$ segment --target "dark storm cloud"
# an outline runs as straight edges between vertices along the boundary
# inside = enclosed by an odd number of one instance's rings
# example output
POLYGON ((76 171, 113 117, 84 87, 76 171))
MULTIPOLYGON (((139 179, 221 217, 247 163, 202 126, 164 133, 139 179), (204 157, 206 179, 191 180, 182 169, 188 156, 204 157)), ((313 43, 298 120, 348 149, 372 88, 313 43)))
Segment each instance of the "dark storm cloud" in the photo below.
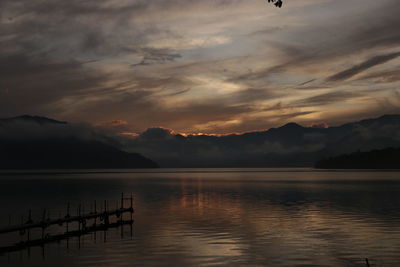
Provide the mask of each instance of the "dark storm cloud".
POLYGON ((189 88, 187 89, 185 89, 180 91, 167 94, 165 95, 168 96, 172 96, 181 95, 190 91, 191 89, 189 88))
MULTIPOLYGON (((298 102, 291 107, 295 89, 316 90, 326 87, 318 82, 335 72, 342 72, 335 66, 342 66, 350 70, 347 60, 349 56, 386 54, 399 44, 399 6, 395 0, 384 0, 370 8, 364 8, 356 14, 355 5, 370 6, 374 1, 349 0, 345 6, 330 0, 311 5, 306 1, 296 1, 293 8, 272 11, 263 1, 191 0, 90 0, 86 1, 36 0, 2 0, 0 5, 0 115, 6 117, 28 112, 71 120, 99 122, 121 119, 129 122, 133 129, 142 130, 153 126, 162 125, 181 131, 211 131, 211 125, 220 132, 234 130, 239 131, 264 128, 276 124, 276 120, 290 120, 317 110, 312 105, 321 106, 325 103, 338 103, 340 99, 351 101, 351 96, 310 96, 308 92, 296 90, 298 102), (267 110, 272 101, 286 103, 279 109, 267 110)), ((396 79, 394 74, 386 79, 396 79)))
POLYGON ((81 114, 90 115, 92 119, 104 120, 113 119, 122 113, 145 111, 157 105, 157 101, 150 99, 157 89, 172 87, 189 86, 193 84, 183 78, 164 75, 160 77, 137 73, 121 79, 112 73, 104 71, 97 66, 107 66, 107 64, 85 64, 93 58, 115 56, 126 54, 133 54, 147 62, 154 64, 172 61, 181 56, 168 49, 147 48, 141 46, 146 35, 161 32, 154 25, 130 31, 129 37, 122 30, 132 26, 127 22, 137 12, 142 12, 153 5, 146 1, 133 1, 127 5, 112 5, 107 1, 32 1, 28 3, 24 1, 2 1, 1 15, 10 19, 0 24, 1 35, 6 37, 0 43, 0 86, 0 111, 3 116, 17 115, 23 113, 37 113, 45 115, 60 116, 80 120, 81 114), (115 30, 105 30, 104 27, 111 27, 115 30), (129 38, 133 42, 127 43, 125 39, 129 38), (108 111, 99 113, 99 110, 108 111))
POLYGON ((84 67, 84 63, 80 63, 76 61, 58 62, 50 60, 44 57, 38 59, 21 54, 16 55, 0 56, 0 95, 0 113, 4 116, 9 116, 17 113, 29 113, 33 112, 42 113, 46 113, 47 105, 69 96, 79 94, 84 91, 88 91, 101 85, 105 78, 101 73, 89 70, 84 67))
MULTIPOLYGON (((400 26, 400 18, 398 15, 400 11, 400 7, 395 0, 384 1, 366 12, 365 11, 354 17, 347 17, 323 28, 325 35, 330 34, 335 29, 341 29, 342 35, 331 42, 324 45, 316 51, 307 51, 309 52, 304 59, 305 61, 312 60, 313 53, 316 52, 316 61, 325 60, 330 60, 336 57, 345 57, 357 53, 375 49, 376 48, 388 48, 397 47, 400 43, 400 32, 397 30, 400 26)), ((332 5, 338 4, 333 1, 332 5)), ((357 3, 359 6, 361 3, 357 3)))
POLYGON ((388 0, 379 4, 379 6, 375 12, 369 14, 365 14, 365 20, 359 20, 358 26, 358 31, 353 34, 348 36, 350 42, 354 43, 355 46, 361 49, 366 49, 379 46, 382 47, 397 47, 400 43, 400 34, 398 30, 400 26, 400 17, 398 16, 400 9, 397 0, 388 0))
POLYGON ((359 93, 344 91, 334 91, 336 92, 332 92, 318 95, 300 100, 293 103, 291 104, 294 106, 316 106, 327 105, 352 99, 352 98, 361 96, 363 96, 359 93))
POLYGON ((372 80, 376 83, 394 83, 400 81, 400 70, 391 70, 389 71, 384 71, 376 72, 362 76, 357 80, 372 80))
POLYGON ((297 85, 299 86, 303 86, 313 82, 317 80, 316 79, 312 79, 307 81, 306 81, 299 84, 297 85))
MULTIPOLYGON (((301 68, 324 64, 328 62, 356 55, 361 52, 370 51, 379 48, 389 48, 398 47, 400 43, 400 15, 399 17, 400 7, 396 0, 389 0, 381 3, 380 6, 363 13, 356 17, 347 17, 322 25, 312 25, 296 35, 296 44, 272 43, 275 49, 281 53, 283 62, 274 66, 241 74, 231 78, 230 81, 247 84, 254 84, 258 82, 266 82, 277 73, 281 73, 301 68), (336 36, 335 40, 331 38, 333 32, 336 36), (331 39, 322 43, 318 40, 324 40, 331 39), (310 40, 315 40, 311 44, 310 40)), ((339 73, 331 78, 341 80, 342 74, 345 79, 349 75, 356 74, 357 71, 361 71, 395 58, 399 56, 398 52, 374 57, 360 65, 339 73)), ((327 3, 326 9, 338 4, 334 1, 327 3)), ((313 12, 314 7, 307 7, 309 12, 313 12)), ((316 12, 319 12, 320 7, 316 5, 316 12)))
POLYGON ((82 68, 82 63, 77 62, 72 60, 68 62, 47 62, 46 56, 29 57, 24 54, 13 54, 9 55, 1 55, 0 58, 1 65, 0 66, 0 76, 2 80, 7 78, 11 76, 18 77, 22 77, 26 75, 32 75, 50 74, 59 72, 64 70, 77 69, 82 68))
POLYGON ((155 63, 158 61, 162 62, 176 58, 180 55, 164 48, 160 49, 143 47, 149 34, 163 34, 171 37, 172 33, 166 30, 162 30, 151 24, 131 29, 132 25, 129 22, 135 14, 141 14, 153 5, 147 1, 133 1, 128 4, 119 6, 108 1, 62 1, 58 0, 39 2, 34 0, 27 4, 23 1, 11 1, 4 4, 4 17, 10 17, 9 22, 0 24, 0 28, 4 35, 10 37, 0 45, 6 48, 15 47, 26 54, 45 53, 57 56, 63 55, 69 57, 102 57, 117 56, 127 54, 136 54, 155 63))
POLYGON ((331 76, 326 80, 331 81, 340 81, 348 79, 368 69, 378 65, 383 64, 387 62, 400 56, 400 52, 396 52, 388 54, 376 56, 369 59, 365 61, 358 65, 352 67, 348 69, 331 76))
POLYGON ((133 67, 138 66, 145 66, 154 64, 165 63, 173 61, 174 61, 182 56, 181 55, 175 52, 175 53, 166 49, 161 49, 148 48, 144 49, 139 49, 138 53, 142 54, 143 58, 139 63, 133 64, 132 65, 133 67))
MULTIPOLYGON (((79 54, 88 50, 99 51, 100 44, 109 44, 106 40, 110 36, 105 36, 100 27, 86 23, 76 18, 82 13, 99 15, 99 1, 87 1, 83 3, 79 1, 49 1, 45 2, 31 1, 2 1, 0 31, 3 38, 0 44, 0 95, 0 111, 3 116, 17 115, 23 113, 55 114, 68 108, 64 103, 56 104, 68 98, 87 95, 102 94, 106 89, 103 84, 109 79, 104 72, 85 66, 87 59, 75 59, 79 54)), ((87 16, 88 23, 93 18, 87 16)), ((108 17, 112 14, 104 12, 108 17)))

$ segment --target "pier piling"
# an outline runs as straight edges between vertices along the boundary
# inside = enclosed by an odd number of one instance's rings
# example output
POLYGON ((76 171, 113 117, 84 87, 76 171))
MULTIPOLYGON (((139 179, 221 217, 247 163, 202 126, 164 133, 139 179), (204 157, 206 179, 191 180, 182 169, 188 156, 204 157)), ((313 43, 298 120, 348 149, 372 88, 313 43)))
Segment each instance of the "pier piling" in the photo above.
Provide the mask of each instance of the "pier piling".
MULTIPOLYGON (((0 228, 0 234, 15 232, 19 233, 21 237, 20 242, 7 247, 0 247, 0 254, 7 252, 20 251, 35 246, 39 246, 43 247, 45 243, 55 242, 59 242, 64 239, 68 241, 69 237, 78 237, 80 242, 80 237, 87 234, 94 232, 94 239, 96 239, 96 231, 104 231, 104 241, 106 241, 106 233, 109 228, 121 227, 126 224, 130 225, 132 230, 133 218, 133 198, 132 193, 130 198, 124 198, 123 192, 121 195, 121 203, 117 203, 115 209, 108 210, 108 201, 104 199, 104 208, 103 212, 97 212, 97 201, 92 202, 95 210, 85 213, 84 204, 79 203, 76 216, 71 216, 70 211, 71 207, 69 201, 67 204, 66 215, 55 218, 50 218, 50 210, 43 209, 41 219, 36 221, 32 219, 32 210, 29 208, 27 221, 21 215, 21 223, 17 225, 0 228), (63 226, 65 223, 65 232, 61 234, 55 234, 51 235, 51 231, 46 230, 52 226, 63 226), (36 228, 41 229, 41 238, 37 239, 32 238, 31 230, 36 228), (78 230, 71 230, 69 223, 78 222, 78 230), (130 220, 124 220, 124 213, 130 213, 130 220), (126 208, 123 201, 130 200, 130 206, 126 208), (110 219, 111 217, 116 218, 113 223, 110 219), (88 220, 92 220, 93 224, 88 224, 88 220), (100 224, 97 223, 97 219, 100 219, 100 224), (27 233, 26 239, 22 238, 27 233)), ((121 229, 121 236, 123 236, 123 229, 121 229)), ((11 223, 11 214, 8 221, 11 223)))

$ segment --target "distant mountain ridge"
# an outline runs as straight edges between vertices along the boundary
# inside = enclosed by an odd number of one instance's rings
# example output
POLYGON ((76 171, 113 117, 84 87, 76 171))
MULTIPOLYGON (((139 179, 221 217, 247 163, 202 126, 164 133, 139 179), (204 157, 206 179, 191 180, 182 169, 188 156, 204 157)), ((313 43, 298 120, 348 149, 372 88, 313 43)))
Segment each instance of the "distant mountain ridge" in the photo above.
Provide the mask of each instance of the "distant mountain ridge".
POLYGON ((178 134, 172 134, 168 131, 157 134, 160 129, 151 134, 147 133, 154 130, 150 129, 128 143, 128 149, 153 157, 161 166, 168 167, 312 167, 319 159, 359 151, 366 151, 400 146, 400 115, 393 115, 385 115, 372 119, 368 119, 327 128, 311 127, 304 127, 296 123, 289 123, 277 128, 272 128, 265 131, 252 132, 222 136, 200 135, 183 136, 178 134))
MULTIPOLYGON (((52 162, 53 155, 69 155, 64 157, 59 156, 60 160, 52 165, 62 168, 104 168, 153 167, 157 165, 147 158, 155 160, 162 167, 312 167, 319 160, 359 151, 363 152, 394 147, 400 147, 400 115, 394 114, 368 119, 327 128, 317 127, 304 127, 296 123, 288 123, 280 127, 270 129, 263 131, 221 136, 203 135, 181 135, 162 128, 150 128, 136 137, 126 137, 117 135, 107 136, 98 133, 89 126, 76 125, 43 117, 26 115, 7 119, 0 119, 0 168, 11 164, 9 155, 13 155, 15 164, 25 155, 30 155, 22 160, 24 166, 44 166, 42 162, 52 162), (34 157, 39 159, 38 154, 27 152, 27 147, 32 151, 43 151, 42 155, 50 155, 33 164, 34 157), (78 163, 86 161, 87 164, 78 163), (75 161, 71 158, 80 159, 75 161), (27 164, 28 160, 32 165, 27 164)), ((18 164, 13 166, 17 168, 18 164)))
MULTIPOLYGON (((90 169, 101 168, 105 169, 112 168, 153 168, 158 167, 157 163, 137 153, 129 153, 121 150, 99 139, 91 138, 94 134, 90 133, 86 128, 79 126, 71 126, 66 122, 54 120, 44 117, 24 115, 17 117, 5 119, 0 119, 0 169, 90 169)), ((105 136, 103 139, 108 140, 105 136)))
POLYGON ((26 121, 35 122, 40 124, 47 123, 52 123, 67 124, 67 122, 61 121, 56 120, 41 116, 23 115, 20 116, 8 118, 4 118, 0 119, 0 123, 8 123, 18 121, 26 121))

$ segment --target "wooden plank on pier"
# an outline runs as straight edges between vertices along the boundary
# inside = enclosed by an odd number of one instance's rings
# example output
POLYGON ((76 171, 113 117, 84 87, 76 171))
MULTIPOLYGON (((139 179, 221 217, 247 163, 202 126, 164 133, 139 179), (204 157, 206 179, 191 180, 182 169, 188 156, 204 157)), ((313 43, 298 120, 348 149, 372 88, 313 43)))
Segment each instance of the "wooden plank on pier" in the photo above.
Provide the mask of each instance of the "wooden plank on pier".
POLYGON ((117 217, 121 216, 125 213, 134 213, 133 207, 128 208, 120 208, 115 210, 100 212, 99 213, 95 212, 82 215, 78 216, 67 216, 63 218, 56 219, 50 220, 43 220, 39 222, 31 222, 19 225, 4 228, 0 230, 0 234, 20 231, 24 231, 29 229, 38 228, 46 228, 52 225, 62 225, 65 223, 77 222, 81 222, 85 220, 93 219, 97 218, 104 219, 111 216, 116 215, 117 217))
POLYGON ((124 220, 122 221, 118 221, 114 223, 94 225, 89 227, 84 228, 81 230, 72 231, 57 235, 48 235, 42 239, 31 240, 25 241, 20 242, 11 246, 4 247, 0 247, 0 254, 8 253, 12 252, 19 251, 32 247, 39 246, 44 246, 45 244, 59 242, 66 239, 73 237, 78 237, 89 234, 89 233, 99 231, 103 231, 107 230, 111 228, 115 228, 119 227, 123 225, 132 225, 134 220, 124 220))

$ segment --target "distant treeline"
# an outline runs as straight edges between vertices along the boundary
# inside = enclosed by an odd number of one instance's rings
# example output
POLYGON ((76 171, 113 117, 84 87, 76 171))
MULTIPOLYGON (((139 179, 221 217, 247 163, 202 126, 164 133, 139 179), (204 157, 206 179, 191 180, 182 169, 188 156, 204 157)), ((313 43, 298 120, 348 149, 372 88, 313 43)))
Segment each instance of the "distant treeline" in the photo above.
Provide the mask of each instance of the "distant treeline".
POLYGON ((400 148, 387 148, 380 150, 375 150, 364 152, 358 151, 354 153, 336 156, 325 159, 318 161, 315 165, 316 168, 327 169, 400 169, 400 148))
POLYGON ((158 167, 157 163, 137 153, 130 153, 123 151, 101 142, 93 140, 83 140, 76 138, 45 138, 47 139, 25 140, 0 140, 0 169, 85 169, 140 168, 154 168, 158 167))

